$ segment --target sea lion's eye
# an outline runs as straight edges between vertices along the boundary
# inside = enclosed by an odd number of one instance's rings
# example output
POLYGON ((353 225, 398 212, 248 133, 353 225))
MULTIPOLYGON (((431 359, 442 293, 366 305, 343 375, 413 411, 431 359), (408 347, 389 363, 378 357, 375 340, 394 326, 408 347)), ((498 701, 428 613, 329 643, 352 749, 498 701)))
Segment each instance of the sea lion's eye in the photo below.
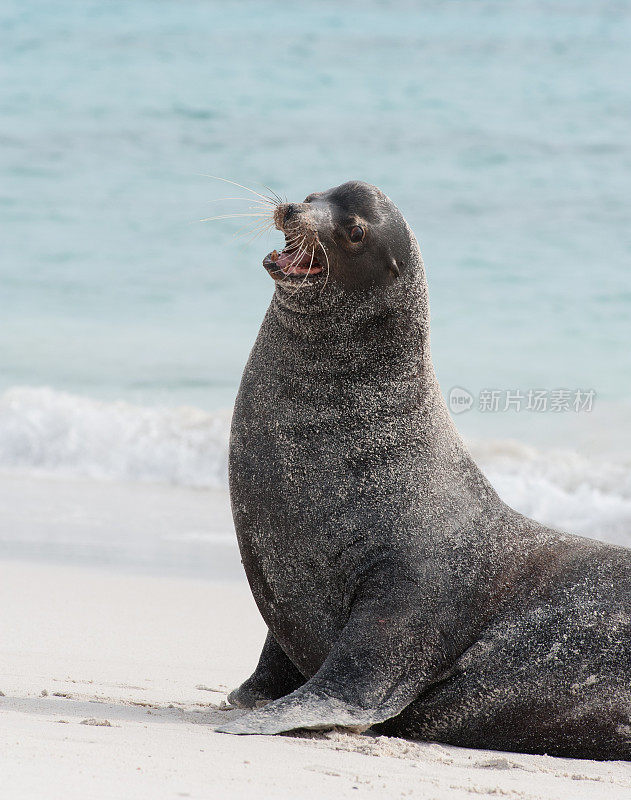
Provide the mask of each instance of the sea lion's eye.
POLYGON ((350 231, 349 235, 351 242, 356 243, 360 242, 363 240, 365 233, 364 229, 360 226, 353 226, 350 231))

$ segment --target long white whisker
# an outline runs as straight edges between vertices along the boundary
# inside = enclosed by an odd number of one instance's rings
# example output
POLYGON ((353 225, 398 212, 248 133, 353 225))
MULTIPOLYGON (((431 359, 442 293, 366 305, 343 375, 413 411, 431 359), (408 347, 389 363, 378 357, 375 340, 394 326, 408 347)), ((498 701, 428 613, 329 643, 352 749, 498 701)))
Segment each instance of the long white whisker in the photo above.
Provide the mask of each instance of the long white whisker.
POLYGON ((301 258, 306 249, 301 250, 305 241, 306 236, 304 236, 300 243, 296 249, 296 252, 292 258, 291 263, 292 266, 300 261, 301 258), (295 254, 299 251, 300 250, 299 254, 295 254))
POLYGON ((321 294, 327 284, 330 274, 330 265, 328 255, 326 249, 321 241, 318 239, 318 243, 322 249, 324 253, 327 264, 327 274, 323 285, 320 291, 321 294))
POLYGON ((272 189, 266 185, 264 185, 264 189, 265 187, 273 196, 277 201, 276 205, 281 204, 282 202, 282 198, 272 189))
POLYGON ((268 214, 260 212, 252 212, 250 213, 226 214, 205 218, 198 221, 202 222, 218 220, 243 217, 268 217, 268 214))
POLYGON ((274 206, 279 204, 271 200, 271 198, 256 191, 235 181, 218 176, 207 174, 202 174, 203 176, 229 183, 252 193, 263 199, 268 201, 273 202, 274 206))
POLYGON ((258 226, 250 230, 243 232, 240 236, 244 237, 248 237, 245 241, 253 241, 262 235, 270 230, 270 226, 258 226))
POLYGON ((315 251, 315 240, 312 246, 312 250, 311 257, 309 265, 308 270, 302 281, 295 291, 294 294, 302 289, 305 282, 311 273, 311 270, 313 262, 315 251))
POLYGON ((283 249, 288 250, 297 250, 299 246, 301 246, 303 239, 294 239, 292 240, 288 240, 286 241, 283 249))
MULTIPOLYGON (((303 255, 307 252, 308 245, 307 243, 296 257, 295 255, 290 264, 291 268, 292 267, 299 263, 302 259, 303 255)), ((293 294, 301 288, 304 282, 310 271, 310 266, 309 271, 303 280, 293 293, 293 294)))
POLYGON ((271 223, 260 222, 258 223, 253 223, 247 224, 238 229, 234 234, 234 236, 244 236, 251 232, 258 231, 259 227, 265 229, 271 227, 271 223))
POLYGON ((226 201, 232 201, 236 200, 255 203, 262 207, 270 207, 270 211, 275 206, 273 202, 268 200, 260 200, 255 198, 245 197, 223 197, 225 198, 220 198, 209 200, 206 202, 211 203, 226 201))
POLYGON ((298 231, 298 232, 294 233, 290 233, 286 238, 286 244, 289 245, 296 242, 297 241, 302 237, 303 240, 306 237, 298 231))
POLYGON ((254 233, 254 234, 248 241, 253 242, 264 235, 269 233, 271 229, 267 228, 266 228, 254 233))

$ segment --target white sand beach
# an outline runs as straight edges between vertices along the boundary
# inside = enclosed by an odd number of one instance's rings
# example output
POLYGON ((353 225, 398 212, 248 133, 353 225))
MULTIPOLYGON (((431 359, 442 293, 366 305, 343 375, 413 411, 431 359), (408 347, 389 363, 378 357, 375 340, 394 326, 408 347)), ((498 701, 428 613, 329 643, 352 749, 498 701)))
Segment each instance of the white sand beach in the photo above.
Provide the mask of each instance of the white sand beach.
POLYGON ((219 532, 228 522, 225 497, 211 493, 146 485, 125 485, 2 476, 0 506, 15 509, 14 517, 3 514, 3 525, 14 525, 29 506, 33 538, 44 534, 59 542, 62 529, 70 538, 86 521, 81 510, 88 504, 110 527, 113 544, 125 535, 131 541, 143 508, 146 524, 158 526, 160 520, 189 544, 203 522, 216 553, 225 553, 211 580, 160 574, 134 574, 137 563, 128 559, 127 570, 89 566, 36 563, 29 552, 0 561, 0 768, 2 797, 18 800, 92 798, 301 798, 416 797, 438 799, 501 797, 534 800, 631 797, 631 763, 602 763, 473 750, 342 732, 262 737, 235 737, 214 733, 213 726, 240 711, 224 709, 227 691, 248 676, 256 661, 265 631, 244 579, 232 575, 238 564, 236 549, 222 541, 219 532))
MULTIPOLYGON (((431 303, 402 338, 384 305, 364 329, 372 357, 410 346, 431 315, 431 353, 445 399, 475 461, 508 506, 551 527, 631 547, 631 141, 628 110, 631 63, 631 2, 568 1, 474 2, 215 0, 2 1, 0 28, 5 79, 1 81, 0 220, 0 800, 277 800, 364 798, 446 800, 631 800, 631 762, 597 762, 465 749, 338 730, 263 737, 219 735, 214 728, 243 712, 227 706, 227 694, 252 673, 266 633, 242 569, 228 499, 229 429, 240 379, 275 287, 263 263, 266 253, 290 244, 305 268, 303 245, 317 239, 327 271, 321 288, 337 307, 337 285, 389 285, 412 264, 407 233, 387 222, 385 201, 316 209, 299 245, 293 223, 284 238, 276 199, 297 203, 355 178, 378 186, 399 208, 421 245, 431 303), (346 245, 346 223, 363 234, 346 245)), ((344 372, 332 368, 299 398, 266 389, 256 404, 312 420, 309 448, 335 414, 319 414, 313 402, 340 390, 348 419, 339 441, 352 441, 356 423, 344 372)), ((327 351, 337 332, 333 314, 298 355, 327 351)), ((398 455, 393 402, 385 401, 393 432, 364 450, 398 455)), ((379 397, 395 393, 389 368, 367 405, 380 425, 379 397)), ((299 478, 325 492, 352 495, 309 468, 299 478)), ((293 334, 271 338, 281 373, 293 334)), ((383 461, 383 480, 399 482, 403 472, 383 461)), ((453 488, 447 494, 449 511, 465 503, 453 488)), ((454 470, 465 462, 455 447, 454 470)))

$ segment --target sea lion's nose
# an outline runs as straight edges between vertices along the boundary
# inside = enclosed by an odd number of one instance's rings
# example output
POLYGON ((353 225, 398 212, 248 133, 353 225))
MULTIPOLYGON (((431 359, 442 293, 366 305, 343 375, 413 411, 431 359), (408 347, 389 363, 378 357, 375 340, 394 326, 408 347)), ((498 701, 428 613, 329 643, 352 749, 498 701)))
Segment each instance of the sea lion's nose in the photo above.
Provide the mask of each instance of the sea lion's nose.
POLYGON ((298 204, 290 203, 286 205, 283 219, 285 224, 286 224, 298 214, 299 208, 298 204))
POLYGON ((296 219, 302 211, 304 213, 304 204, 296 203, 284 203, 277 206, 274 213, 274 221, 276 228, 282 231, 292 221, 296 219))

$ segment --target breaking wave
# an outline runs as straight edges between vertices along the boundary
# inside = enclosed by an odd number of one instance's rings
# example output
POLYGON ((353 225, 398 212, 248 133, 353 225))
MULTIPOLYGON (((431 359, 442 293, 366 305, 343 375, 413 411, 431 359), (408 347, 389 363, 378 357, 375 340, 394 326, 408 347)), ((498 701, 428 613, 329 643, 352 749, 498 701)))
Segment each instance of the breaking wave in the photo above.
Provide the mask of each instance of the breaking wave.
POLYGON ((19 388, 15 387, 0 395, 0 467, 15 468, 110 479, 156 481, 196 487, 224 487, 227 480, 227 447, 230 413, 209 413, 192 407, 166 408, 143 407, 123 402, 105 402, 43 388, 19 388))
MULTIPOLYGON (((226 488, 227 482, 227 454, 230 412, 208 412, 192 407, 169 408, 145 407, 123 402, 105 402, 43 388, 15 388, 0 395, 0 468, 62 474, 103 479, 154 481, 196 487, 226 488)), ((531 517, 558 528, 631 546, 631 461, 587 457, 568 450, 543 450, 507 440, 475 440, 469 442, 472 453, 503 499, 509 504, 531 517)))
POLYGON ((556 528, 591 537, 631 546, 631 460, 611 459, 584 456, 569 450, 541 450, 515 441, 469 441, 469 447, 474 457, 504 501, 528 516, 556 528))

